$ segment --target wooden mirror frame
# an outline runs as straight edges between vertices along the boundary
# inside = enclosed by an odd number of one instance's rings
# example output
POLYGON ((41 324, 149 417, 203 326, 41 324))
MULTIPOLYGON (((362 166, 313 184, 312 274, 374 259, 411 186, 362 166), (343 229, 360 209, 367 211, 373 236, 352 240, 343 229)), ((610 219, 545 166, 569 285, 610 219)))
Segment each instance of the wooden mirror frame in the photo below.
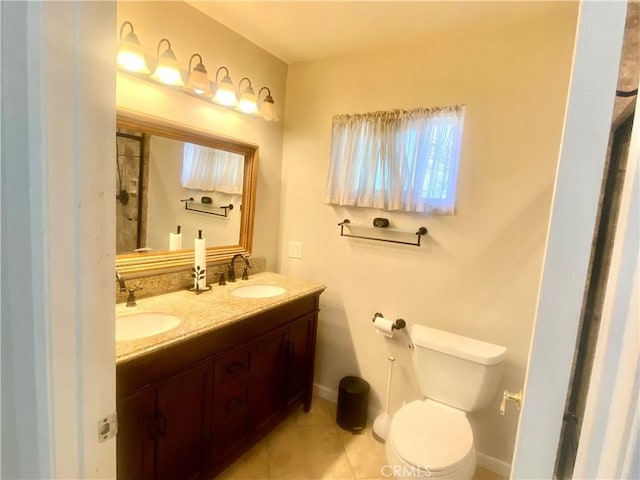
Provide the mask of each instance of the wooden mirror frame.
MULTIPOLYGON (((197 144, 212 148, 220 149, 243 155, 245 159, 239 242, 237 245, 207 247, 207 263, 227 261, 235 254, 251 255, 252 249, 257 176, 258 146, 162 119, 125 110, 118 109, 116 113, 116 125, 118 129, 125 129, 197 144)), ((158 270, 182 270, 192 267, 194 260, 194 250, 183 250, 174 252, 165 251, 116 255, 116 268, 119 273, 137 276, 160 273, 158 270)))

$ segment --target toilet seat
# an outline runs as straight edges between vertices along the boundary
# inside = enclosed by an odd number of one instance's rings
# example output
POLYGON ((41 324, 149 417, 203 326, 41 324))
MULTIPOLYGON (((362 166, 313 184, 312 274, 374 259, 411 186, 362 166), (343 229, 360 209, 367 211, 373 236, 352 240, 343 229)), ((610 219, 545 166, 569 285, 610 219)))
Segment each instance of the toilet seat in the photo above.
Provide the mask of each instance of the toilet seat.
POLYGON ((467 463, 474 460, 474 453, 473 434, 469 423, 464 413, 447 406, 431 400, 409 402, 395 414, 390 429, 390 435, 394 450, 400 459, 409 465, 428 469, 432 476, 436 477, 460 468, 467 463))

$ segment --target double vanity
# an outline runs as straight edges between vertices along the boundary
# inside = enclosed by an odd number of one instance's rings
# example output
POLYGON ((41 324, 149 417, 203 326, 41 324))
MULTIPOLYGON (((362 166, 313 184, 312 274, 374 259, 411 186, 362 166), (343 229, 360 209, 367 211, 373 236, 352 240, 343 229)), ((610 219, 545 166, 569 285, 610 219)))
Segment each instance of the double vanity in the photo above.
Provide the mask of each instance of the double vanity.
MULTIPOLYGON (((199 294, 185 290, 137 299, 137 306, 116 305, 116 389, 118 418, 117 471, 119 479, 211 479, 302 404, 307 411, 311 405, 319 297, 325 286, 272 273, 258 273, 245 280, 219 285, 199 294)), ((117 243, 116 271, 136 282, 129 289, 129 304, 135 304, 133 292, 143 286, 143 294, 190 283, 189 273, 195 262, 192 240, 201 229, 208 240, 205 261, 210 282, 214 281, 216 269, 252 252, 259 146, 127 110, 118 110, 116 171, 119 187, 116 199, 117 243), (241 194, 196 190, 181 183, 184 152, 190 144, 240 156, 243 160, 241 194), (173 250, 170 239, 179 224, 185 240, 184 249, 173 250), (194 213, 184 202, 192 197, 199 199, 200 207, 194 213), (229 215, 217 215, 220 205, 234 205, 229 215), (217 200, 212 206, 202 195, 217 200)), ((120 291, 128 292, 121 276, 120 291)))
POLYGON ((211 290, 198 295, 185 290, 139 300, 134 308, 119 303, 116 308, 117 404, 119 427, 117 443, 118 479, 183 479, 212 478, 286 417, 294 409, 302 404, 307 412, 311 404, 319 296, 325 287, 317 283, 266 272, 253 275, 249 280, 213 286, 211 290))

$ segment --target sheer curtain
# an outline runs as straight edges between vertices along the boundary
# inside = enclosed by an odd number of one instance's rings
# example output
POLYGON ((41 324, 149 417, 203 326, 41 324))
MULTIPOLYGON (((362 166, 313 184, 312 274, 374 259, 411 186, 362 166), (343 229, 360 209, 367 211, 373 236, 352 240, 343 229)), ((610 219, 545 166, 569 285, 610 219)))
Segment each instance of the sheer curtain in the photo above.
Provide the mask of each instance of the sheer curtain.
POLYGON ((339 205, 451 215, 455 214, 455 199, 457 175, 465 107, 459 105, 443 108, 404 110, 363 114, 335 116, 333 120, 331 155, 326 194, 326 203, 339 205))
POLYGON ((239 154, 192 144, 184 142, 184 147, 181 183, 184 188, 221 192, 231 194, 242 194, 243 184, 244 156, 239 154))

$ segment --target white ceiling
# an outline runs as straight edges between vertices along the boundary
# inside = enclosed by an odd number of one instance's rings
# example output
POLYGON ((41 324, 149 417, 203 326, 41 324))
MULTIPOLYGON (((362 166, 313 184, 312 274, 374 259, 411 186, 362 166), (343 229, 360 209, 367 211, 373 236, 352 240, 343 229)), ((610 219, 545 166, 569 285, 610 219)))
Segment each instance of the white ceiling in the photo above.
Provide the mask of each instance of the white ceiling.
POLYGON ((467 29, 480 22, 498 25, 502 22, 513 22, 551 13, 554 2, 524 1, 505 2, 469 1, 347 1, 238 1, 187 1, 191 5, 264 49, 289 64, 304 61, 412 43, 428 38, 442 29, 467 29))

